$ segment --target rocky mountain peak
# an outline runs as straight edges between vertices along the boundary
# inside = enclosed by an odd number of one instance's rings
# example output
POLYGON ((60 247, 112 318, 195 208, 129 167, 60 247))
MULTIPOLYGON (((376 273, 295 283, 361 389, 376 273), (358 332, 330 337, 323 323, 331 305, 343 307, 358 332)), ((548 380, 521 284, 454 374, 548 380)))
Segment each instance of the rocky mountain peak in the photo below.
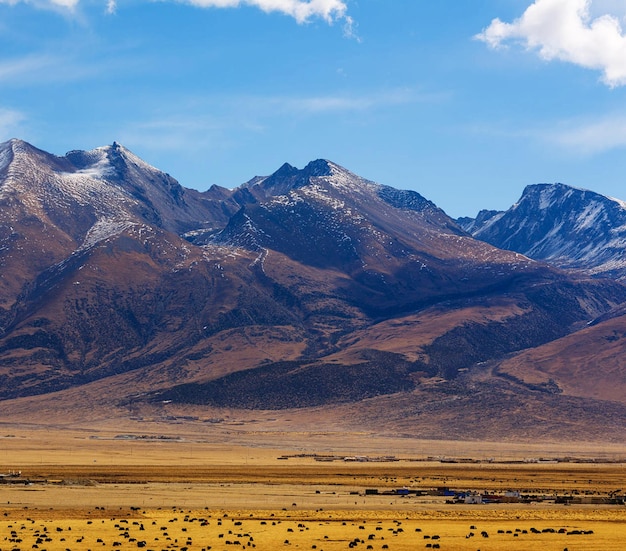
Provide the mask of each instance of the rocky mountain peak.
POLYGON ((310 177, 330 176, 334 169, 346 170, 335 164, 323 159, 318 159, 308 163, 302 171, 310 177))
POLYGON ((310 184, 313 178, 317 178, 323 176, 330 176, 332 172, 332 166, 337 166, 325 160, 319 159, 307 164, 304 169, 299 169, 287 163, 283 164, 280 168, 271 175, 264 178, 255 178, 242 187, 250 191, 256 199, 265 199, 271 197, 285 195, 292 190, 300 188, 310 184))
POLYGON ((526 187, 519 201, 506 212, 478 217, 471 226, 466 226, 473 236, 501 248, 515 251, 536 259, 550 262, 560 267, 584 269, 593 274, 612 274, 621 277, 626 276, 626 261, 621 253, 626 237, 626 205, 622 202, 588 190, 557 183, 532 185, 526 187))
POLYGON ((137 170, 146 171, 154 173, 160 173, 162 172, 142 160, 131 151, 118 143, 114 141, 112 145, 105 146, 86 151, 80 150, 75 150, 68 152, 65 156, 79 171, 88 172, 95 176, 103 176, 116 177, 121 180, 128 174, 129 170, 137 170))
POLYGON ((0 145, 0 152, 7 149, 11 150, 14 154, 23 153, 33 152, 38 150, 28 143, 20 139, 13 138, 7 141, 0 145))
POLYGON ((494 220, 494 217, 503 215, 503 211, 491 210, 484 209, 479 212, 475 218, 469 217, 464 217, 457 219, 457 223, 466 231, 471 234, 475 233, 489 223, 494 220))
POLYGON ((51 154, 45 152, 20 139, 12 139, 8 141, 0 144, 0 172, 8 169, 10 165, 15 165, 15 171, 18 175, 28 167, 42 169, 63 170, 63 159, 51 154))
POLYGON ((182 233, 196 228, 197 218, 201 219, 204 208, 203 201, 199 193, 187 192, 174 178, 147 163, 130 150, 117 142, 88 151, 75 150, 67 153, 65 157, 72 165, 76 173, 106 182, 109 186, 117 188, 129 196, 138 206, 138 213, 149 223, 182 233))

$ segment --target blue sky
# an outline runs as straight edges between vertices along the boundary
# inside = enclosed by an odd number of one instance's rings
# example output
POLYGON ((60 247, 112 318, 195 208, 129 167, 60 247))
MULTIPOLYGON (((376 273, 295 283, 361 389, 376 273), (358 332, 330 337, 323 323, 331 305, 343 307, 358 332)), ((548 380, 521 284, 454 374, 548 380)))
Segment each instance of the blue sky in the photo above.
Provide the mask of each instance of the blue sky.
POLYGON ((176 177, 184 186, 204 190, 214 183, 231 188, 257 175, 269 174, 286 162, 299 167, 316 158, 329 158, 364 177, 402 189, 415 189, 453 216, 475 215, 480 208, 506 209, 518 199, 525 185, 543 182, 561 182, 626 200, 626 29, 626 0, 285 0, 200 0, 155 2, 140 0, 0 0, 0 142, 17 136, 60 156, 70 149, 88 149, 118 141, 150 163, 176 177))

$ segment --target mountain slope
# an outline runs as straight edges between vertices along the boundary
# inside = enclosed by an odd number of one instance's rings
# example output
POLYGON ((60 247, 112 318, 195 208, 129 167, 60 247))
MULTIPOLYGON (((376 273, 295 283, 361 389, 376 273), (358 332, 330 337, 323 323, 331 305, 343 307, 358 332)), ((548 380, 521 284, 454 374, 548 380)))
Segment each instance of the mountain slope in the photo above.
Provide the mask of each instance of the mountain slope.
MULTIPOLYGON (((300 171, 286 164, 268 179, 257 179, 246 187, 249 199, 214 241, 259 252, 259 269, 288 295, 296 297, 301 290, 294 288, 281 263, 275 264, 277 251, 305 266, 338 273, 338 304, 350 303, 361 312, 359 325, 341 319, 341 310, 328 310, 329 317, 309 316, 317 330, 327 332, 328 338, 312 357, 295 363, 276 362, 251 371, 208 382, 181 386, 157 396, 157 400, 187 401, 218 406, 283 407, 287 404, 307 405, 353 399, 350 388, 363 397, 380 394, 383 388, 362 387, 364 368, 375 374, 408 363, 396 373, 395 388, 416 388, 420 378, 438 376, 451 380, 475 364, 562 337, 577 326, 623 300, 623 288, 617 284, 567 281, 566 277, 517 254, 507 253, 469 238, 441 210, 415 192, 403 192, 369 182, 332 163, 318 159, 300 171), (406 333, 395 338, 389 325, 384 349, 371 339, 372 329, 387 319, 401 320, 411 314, 412 322, 400 325, 406 333), (334 391, 314 398, 313 388, 318 388, 320 372, 334 384, 334 391), (434 308, 454 322, 444 328, 431 314, 434 308), (265 389, 259 398, 261 380, 265 389), (312 389, 303 396, 302 387, 312 389), (495 307, 500 315, 492 316, 495 307)), ((295 301, 294 308, 302 308, 303 301, 295 301)))
POLYGON ((497 364, 495 374, 502 377, 509 377, 528 386, 553 385, 565 395, 598 400, 607 400, 626 404, 626 396, 623 391, 626 383, 626 315, 622 306, 611 316, 604 317, 582 330, 534 349, 529 350, 497 364))
POLYGON ((144 163, 130 152, 117 144, 87 152, 71 152, 65 157, 52 156, 18 139, 0 145, 0 220, 2 256, 0 260, 3 270, 12 272, 10 277, 3 278, 0 290, 0 305, 5 311, 0 317, 0 330, 6 322, 6 310, 14 304, 16 296, 23 292, 41 272, 68 258, 72 254, 87 250, 106 239, 142 225, 153 226, 178 233, 188 227, 197 227, 205 212, 201 201, 193 194, 188 194, 175 180, 144 163))
MULTIPOLYGON (((15 139, 0 145, 0 400, 24 403, 25 397, 57 392, 56 397, 75 396, 74 388, 90 397, 85 404, 113 405, 129 414, 156 409, 165 401, 178 408, 286 409, 324 407, 343 408, 350 404, 385 403, 395 421, 416 415, 412 400, 457 406, 440 398, 451 393, 468 398, 478 386, 492 398, 503 389, 533 403, 536 417, 546 399, 555 412, 560 406, 541 383, 534 389, 512 377, 486 373, 480 366, 500 362, 516 353, 568 337, 626 302, 626 287, 618 282, 571 275, 473 238, 431 202, 415 192, 398 190, 364 179, 327 160, 314 161, 301 170, 286 164, 269 177, 257 177, 234 190, 216 187, 202 193, 184 189, 177 181, 147 164, 119 144, 57 157, 15 139)), ((40 407, 50 407, 44 396, 40 407)))
MULTIPOLYGON (((194 247, 174 233, 214 223, 207 214, 206 197, 185 191, 174 179, 149 166, 118 144, 86 152, 71 152, 65 157, 52 156, 16 139, 1 145, 0 228, 2 283, 0 290, 0 346, 4 377, 11 382, 3 387, 3 395, 17 395, 59 388, 172 357, 197 341, 198 327, 222 325, 221 316, 235 309, 239 299, 224 287, 224 268, 238 263, 219 251, 209 255, 206 250, 194 247)), ((250 294, 259 305, 265 302, 252 285, 250 294)), ((243 271, 252 259, 239 256, 243 271)), ((279 309, 273 305, 262 314, 279 309)))
POLYGON ((318 160, 301 170, 283 166, 276 174, 248 188, 256 200, 246 203, 214 240, 219 243, 255 250, 275 250, 307 266, 338 269, 349 277, 344 293, 373 316, 390 315, 401 309, 408 309, 429 304, 444 297, 464 296, 493 285, 506 285, 509 279, 523 278, 525 273, 536 275, 543 270, 526 258, 496 249, 470 238, 441 210, 415 192, 397 190, 367 181, 330 162, 318 160), (281 195, 272 195, 268 190, 280 190, 281 195))

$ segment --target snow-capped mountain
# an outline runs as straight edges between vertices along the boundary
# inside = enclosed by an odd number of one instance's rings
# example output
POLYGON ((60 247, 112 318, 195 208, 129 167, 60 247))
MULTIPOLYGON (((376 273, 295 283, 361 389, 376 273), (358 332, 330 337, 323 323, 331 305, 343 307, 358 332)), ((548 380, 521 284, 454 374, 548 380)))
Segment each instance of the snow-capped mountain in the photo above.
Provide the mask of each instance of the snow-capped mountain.
MULTIPOLYGON (((45 218, 47 212, 64 212, 72 215, 79 211, 91 210, 91 217, 102 225, 111 220, 113 226, 125 225, 142 218, 149 222, 156 221, 166 229, 179 231, 192 220, 194 225, 202 211, 195 196, 188 194, 174 179, 143 162, 131 152, 116 143, 90 151, 72 151, 64 157, 53 156, 19 140, 12 140, 0 145, 0 154, 4 174, 0 198, 19 202, 30 201, 34 212, 45 218)), ((91 224, 91 220, 85 220, 85 224, 91 224)), ((79 234, 82 227, 79 223, 79 234)))
POLYGON ((205 201, 201 194, 183 188, 171 177, 146 164, 128 150, 117 144, 85 152, 73 151, 62 157, 46 153, 20 140, 11 140, 0 145, 0 268, 14 272, 11 278, 4 277, 0 286, 0 305, 11 308, 17 296, 31 286, 43 273, 65 265, 68 260, 108 240, 129 233, 149 232, 155 228, 178 233, 205 224, 205 201))
MULTIPOLYGON (((480 374, 480 366, 567 336, 626 302, 626 287, 616 281, 583 279, 472 237, 438 207, 415 191, 403 191, 367 180, 328 160, 315 160, 302 169, 285 164, 270 176, 257 176, 234 190, 216 187, 201 193, 184 187, 119 144, 55 157, 17 139, 0 144, 0 377, 0 400, 81 388, 105 408, 149 408, 164 401, 182 407, 212 407, 276 409, 349 403, 389 395, 393 404, 405 404, 397 417, 408 420, 414 411, 413 396, 438 404, 451 393, 470 396, 478 386, 492 390, 513 382, 480 374), (479 379, 468 376, 478 368, 479 379)), ((503 216, 485 216, 485 229, 503 216)), ((539 389, 538 404, 547 388, 553 398, 553 386, 539 389)), ((524 397, 536 390, 523 386, 524 397)))
POLYGON ((302 264, 322 269, 336 269, 349 276, 347 293, 372 315, 384 315, 430 303, 438 297, 460 297, 491 284, 502 286, 507 279, 521 280, 525 274, 538 274, 544 269, 526 257, 498 249, 471 238, 439 208, 416 192, 399 190, 367 180, 330 161, 316 160, 300 170, 286 164, 268 178, 256 178, 234 192, 243 207, 231 219, 226 227, 208 241, 255 251, 276 251, 302 264))
POLYGON ((473 236, 501 248, 518 252, 536 260, 543 260, 561 268, 583 270, 590 274, 622 278, 626 277, 626 203, 591 191, 558 184, 540 184, 527 187, 518 202, 505 212, 482 213, 476 220, 467 219, 459 221, 473 236))
POLYGON ((387 273, 393 267, 392 259, 417 263, 420 272, 429 272, 429 263, 437 263, 444 259, 449 263, 502 262, 507 268, 522 271, 532 264, 531 260, 489 247, 469 238, 442 210, 415 191, 399 190, 367 180, 330 161, 316 160, 300 170, 286 164, 268 178, 258 179, 241 187, 249 193, 240 197, 242 208, 214 239, 218 242, 257 248, 272 248, 304 262, 316 265, 342 265, 347 269, 363 270, 379 268, 387 273))

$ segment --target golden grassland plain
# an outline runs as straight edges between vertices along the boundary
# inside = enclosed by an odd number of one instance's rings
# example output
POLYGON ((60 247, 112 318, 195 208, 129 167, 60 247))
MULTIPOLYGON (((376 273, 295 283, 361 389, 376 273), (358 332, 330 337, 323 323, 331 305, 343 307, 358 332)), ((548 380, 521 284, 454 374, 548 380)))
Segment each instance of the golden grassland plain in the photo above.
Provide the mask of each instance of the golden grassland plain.
POLYGON ((588 445, 516 445, 497 443, 454 443, 365 438, 360 435, 318 434, 237 436, 207 441, 196 434, 118 433, 114 430, 49 430, 2 425, 0 435, 0 473, 21 471, 20 476, 0 485, 0 550, 93 551, 99 549, 193 550, 278 549, 312 549, 330 551, 349 549, 402 551, 412 549, 590 551, 626 549, 626 506, 601 504, 602 498, 626 492, 626 448, 588 445), (432 490, 443 487, 495 494, 509 490, 551 498, 526 502, 472 505, 452 504, 432 490), (340 459, 361 450, 370 458, 395 454, 397 462, 348 462, 340 459), (444 455, 445 450, 458 458, 476 458, 479 462, 444 463, 429 456, 444 455), (408 496, 386 494, 401 487, 417 492, 408 496), (557 503, 554 497, 577 497, 580 503, 557 503), (332 455, 337 461, 317 462, 313 454, 332 455), (566 455, 579 461, 549 461, 566 455), (365 495, 365 489, 378 489, 378 495, 365 495))

